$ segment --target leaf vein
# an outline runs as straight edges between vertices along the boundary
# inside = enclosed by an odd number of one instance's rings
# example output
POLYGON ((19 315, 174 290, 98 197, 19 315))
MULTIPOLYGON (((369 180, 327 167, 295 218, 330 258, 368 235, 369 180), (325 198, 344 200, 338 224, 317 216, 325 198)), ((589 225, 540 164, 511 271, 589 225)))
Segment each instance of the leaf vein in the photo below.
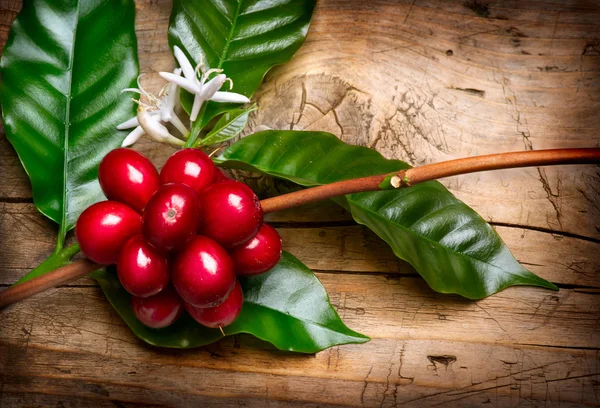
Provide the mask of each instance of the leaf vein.
MULTIPOLYGON (((363 339, 364 337, 359 336, 351 334, 347 334, 327 327, 322 323, 316 322, 312 320, 306 319, 302 319, 295 316, 270 307, 263 304, 250 301, 246 302, 272 311, 285 316, 293 319, 301 323, 305 324, 309 324, 317 327, 323 330, 339 334, 347 337, 363 339)), ((350 329, 345 327, 350 331, 357 334, 350 329)), ((343 323, 340 318, 340 322, 343 323)))

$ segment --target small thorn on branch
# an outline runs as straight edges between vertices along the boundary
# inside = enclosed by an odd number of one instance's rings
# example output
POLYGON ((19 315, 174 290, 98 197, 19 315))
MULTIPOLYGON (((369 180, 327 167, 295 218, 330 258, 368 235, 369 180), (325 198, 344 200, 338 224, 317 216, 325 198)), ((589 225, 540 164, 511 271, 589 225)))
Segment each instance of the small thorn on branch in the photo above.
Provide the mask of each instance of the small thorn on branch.
POLYGON ((391 178, 390 183, 394 188, 400 188, 402 184, 402 179, 398 176, 396 175, 391 178))

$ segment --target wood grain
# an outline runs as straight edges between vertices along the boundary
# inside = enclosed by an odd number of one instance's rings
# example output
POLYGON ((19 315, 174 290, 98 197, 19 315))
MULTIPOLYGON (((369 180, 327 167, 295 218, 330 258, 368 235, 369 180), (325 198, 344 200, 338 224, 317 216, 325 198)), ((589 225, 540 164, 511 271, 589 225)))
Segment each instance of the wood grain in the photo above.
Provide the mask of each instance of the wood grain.
MULTIPOLYGON (((251 407, 422 406, 580 407, 600 405, 600 179, 599 166, 562 166, 459 176, 442 182, 454 193, 490 221, 520 262, 537 274, 560 285, 559 293, 526 287, 511 288, 478 303, 432 292, 409 265, 396 259, 389 248, 364 227, 355 225, 345 211, 327 202, 269 215, 268 220, 280 230, 286 248, 315 270, 347 326, 373 337, 368 344, 335 347, 312 356, 285 353, 249 336, 237 336, 194 350, 167 350, 146 346, 129 331, 92 280, 83 279, 0 311, 0 406, 148 406, 155 405, 221 407, 238 405, 251 407)), ((255 98, 261 109, 252 117, 248 132, 264 129, 305 129, 330 131, 349 143, 373 147, 389 158, 400 158, 414 165, 508 150, 600 146, 600 4, 596 1, 402 0, 398 1, 320 0, 306 43, 291 62, 270 72, 255 98)), ((0 286, 9 285, 45 258, 55 245, 56 227, 34 209, 29 182, 10 144, 0 135, 0 286)), ((156 92, 162 85, 155 72, 174 67, 166 39, 171 2, 138 0, 136 22, 141 66, 147 87, 156 92)), ((0 0, 0 50, 21 4, 19 0, 0 0)), ((135 146, 160 167, 174 150, 144 139, 135 146)), ((244 173, 249 184, 264 195, 287 191, 291 186, 244 173)))
MULTIPOLYGON (((276 226, 283 240, 284 249, 292 253, 313 270, 324 271, 372 273, 416 276, 416 271, 408 264, 398 259, 387 245, 366 227, 357 225, 348 220, 335 219, 339 209, 328 205, 314 208, 308 213, 319 213, 322 218, 329 213, 334 220, 329 223, 305 220, 306 212, 303 208, 270 215, 266 220, 276 226)), ((497 226, 496 230, 511 249, 516 258, 528 268, 546 279, 558 284, 582 287, 600 288, 600 259, 594 252, 599 244, 587 240, 532 230, 497 226), (539 248, 553 248, 548 251, 539 248)), ((40 263, 54 250, 56 232, 51 222, 39 213, 31 203, 0 203, 0 258, 5 260, 0 266, 0 285, 11 284, 40 263)), ((92 280, 77 280, 74 285, 96 285, 92 280)))
MULTIPOLYGON (((24 358, 30 367, 26 376, 11 368, 11 380, 4 384, 6 394, 19 393, 62 394, 66 400, 71 392, 94 401, 113 400, 149 404, 188 406, 232 406, 299 406, 432 406, 442 403, 464 406, 477 406, 488 401, 499 406, 515 405, 519 400, 526 400, 533 406, 543 405, 545 401, 560 401, 560 406, 595 405, 593 374, 589 370, 596 362, 595 352, 586 351, 579 353, 561 350, 550 353, 536 348, 524 347, 517 349, 494 346, 483 349, 474 344, 429 341, 425 342, 408 340, 390 344, 378 341, 371 343, 378 348, 367 355, 362 350, 347 348, 342 352, 335 349, 318 359, 308 356, 290 357, 277 355, 276 359, 289 365, 311 368, 296 372, 295 381, 290 381, 291 371, 277 368, 263 372, 240 370, 233 362, 239 359, 239 354, 251 354, 255 361, 268 365, 273 358, 273 352, 245 342, 241 336, 236 343, 223 344, 217 349, 208 350, 189 364, 181 364, 179 360, 189 357, 184 353, 156 361, 152 359, 139 360, 86 353, 74 353, 30 346, 24 358), (148 384, 140 373, 153 372, 152 384, 148 384), (353 375, 336 376, 332 371, 345 369, 353 375), (472 357, 474 352, 487 357, 487 363, 472 357), (99 365, 107 365, 104 372, 93 369, 99 365), (442 355, 432 354, 440 351, 451 353, 442 355), (498 375, 489 375, 492 369, 498 375), (380 364, 375 359, 386 360, 380 364)), ((14 358, 19 349, 2 346, 0 351, 14 358)))
MULTIPOLYGON (((542 8, 542 2, 530 7, 541 7, 535 14, 528 10, 516 22, 504 14, 510 10, 485 6, 490 14, 482 18, 459 2, 378 3, 375 8, 350 6, 345 1, 322 4, 323 16, 312 25, 312 35, 293 61, 268 78, 259 94, 260 108, 252 123, 257 127, 329 130, 348 142, 374 147, 387 157, 403 159, 414 165, 471 155, 536 148, 596 146, 600 143, 597 94, 600 86, 600 57, 584 52, 592 42, 598 25, 589 16, 600 17, 596 6, 566 17, 570 12, 542 8), (578 34, 569 34, 570 24, 580 16, 583 20, 573 28, 578 34)), ((488 220, 568 232, 598 238, 600 213, 597 166, 573 168, 566 167, 514 170, 462 176, 442 182, 488 220)))
MULTIPOLYGON (((197 350, 164 350, 146 347, 128 331, 123 329, 123 323, 96 288, 74 288, 68 291, 55 290, 30 302, 16 305, 4 316, 7 323, 0 354, 11 378, 22 377, 33 390, 60 388, 73 391, 80 396, 93 396, 93 386, 79 387, 76 382, 94 384, 101 394, 97 398, 112 396, 127 401, 136 395, 142 402, 187 403, 200 396, 237 397, 268 397, 278 400, 296 400, 314 403, 373 406, 384 401, 393 405, 415 400, 414 406, 451 401, 455 398, 464 397, 480 403, 491 397, 493 401, 518 401, 521 388, 521 398, 543 401, 547 398, 594 404, 598 357, 596 337, 594 349, 575 349, 571 347, 555 347, 562 340, 543 327, 545 323, 561 331, 564 323, 547 318, 551 310, 521 307, 522 318, 513 319, 515 299, 495 300, 505 304, 506 311, 485 303, 478 306, 465 302, 456 308, 470 309, 473 316, 470 323, 451 312, 450 302, 443 311, 438 301, 428 305, 416 300, 411 311, 400 306, 406 294, 388 289, 396 301, 382 299, 379 303, 386 311, 377 310, 378 297, 359 298, 357 292, 371 291, 377 283, 375 277, 359 276, 354 280, 339 284, 339 278, 320 274, 325 286, 340 300, 340 289, 345 291, 340 311, 350 326, 367 332, 374 339, 368 344, 337 347, 315 355, 298 355, 275 351, 272 347, 249 336, 237 336, 197 350), (539 347, 521 344, 535 338, 553 343, 554 347, 539 347), (50 304, 62 304, 58 313, 47 311, 50 304), (467 324, 462 335, 449 328, 467 324), (390 325, 396 325, 399 331, 390 337, 390 325), (373 325, 364 320, 374 319, 385 324, 373 325), (154 382, 148 386, 146 375, 151 375, 154 382), (440 319, 440 313, 447 313, 446 319, 440 319), (476 333, 487 341, 480 343, 476 333), (505 332, 497 325, 506 325, 505 332)), ((570 313, 571 328, 584 323, 570 313)), ((10 389, 17 393, 19 381, 10 389)), ((582 300, 572 300, 584 308, 582 300)), ((573 298, 576 293, 564 294, 573 298)))
MULTIPOLYGON (((531 288, 510 288, 495 296, 476 302, 471 302, 457 296, 435 294, 420 278, 383 276, 358 274, 316 273, 318 277, 328 291, 331 301, 349 327, 372 337, 392 339, 396 338, 460 340, 492 343, 545 345, 559 347, 600 348, 600 331, 598 314, 600 310, 599 289, 563 289, 557 293, 531 288)), ((3 337, 7 339, 21 334, 20 322, 26 322, 45 336, 39 340, 59 344, 78 345, 84 349, 92 346, 80 332, 87 330, 95 334, 95 341, 106 342, 103 338, 108 331, 93 329, 113 315, 110 326, 125 328, 125 324, 113 314, 98 288, 90 287, 73 287, 66 290, 55 289, 34 297, 31 301, 13 306, 3 312, 3 337)), ((128 330, 118 331, 118 337, 132 336, 128 330)))

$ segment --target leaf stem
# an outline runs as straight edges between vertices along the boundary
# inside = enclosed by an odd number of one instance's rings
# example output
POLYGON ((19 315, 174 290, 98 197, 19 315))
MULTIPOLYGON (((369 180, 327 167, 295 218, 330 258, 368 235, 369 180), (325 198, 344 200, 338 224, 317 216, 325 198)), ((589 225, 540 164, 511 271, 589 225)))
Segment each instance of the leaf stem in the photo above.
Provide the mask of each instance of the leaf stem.
MULTIPOLYGON (((589 148, 587 149, 561 149, 514 152, 472 157, 431 164, 400 171, 396 173, 378 175, 348 180, 315 187, 261 201, 261 205, 265 213, 279 211, 312 202, 349 194, 409 187, 418 183, 451 176, 491 170, 536 166, 572 164, 600 164, 600 148, 589 148)), ((47 273, 48 266, 58 266, 61 262, 47 264, 45 269, 39 273, 45 273, 28 281, 11 287, 0 293, 0 308, 19 301, 55 286, 67 283, 102 267, 87 259, 81 259, 47 273)), ((73 246, 65 249, 76 253, 79 249, 73 246)))
POLYGON ((189 137, 186 142, 183 148, 195 147, 197 139, 203 128, 203 118, 205 114, 206 107, 208 103, 206 101, 201 108, 196 120, 192 123, 191 130, 189 137))
POLYGON ((67 264, 68 264, 73 256, 80 252, 80 247, 78 243, 74 244, 55 252, 46 259, 34 269, 28 273, 14 284, 19 284, 28 281, 67 264))
POLYGON ((66 224, 65 220, 62 221, 59 227, 59 231, 57 237, 57 241, 54 253, 59 253, 64 247, 66 236, 67 231, 66 230, 66 224))
POLYGON ((476 172, 493 170, 535 166, 570 164, 589 164, 600 163, 600 148, 582 148, 580 149, 558 149, 511 152, 464 158, 431 164, 400 171, 396 173, 371 176, 337 182, 307 189, 271 198, 261 201, 261 205, 265 213, 276 212, 312 202, 319 201, 343 195, 363 192, 404 188, 423 182, 451 176, 476 172))

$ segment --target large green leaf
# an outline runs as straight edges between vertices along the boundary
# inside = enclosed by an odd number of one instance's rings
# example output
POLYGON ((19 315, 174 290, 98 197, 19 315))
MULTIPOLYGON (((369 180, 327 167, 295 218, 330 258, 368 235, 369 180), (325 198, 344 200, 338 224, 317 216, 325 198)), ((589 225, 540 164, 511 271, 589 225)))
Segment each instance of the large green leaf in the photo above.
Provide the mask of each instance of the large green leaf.
MULTIPOLYGON (((291 254, 284 252, 280 261, 270 272, 241 280, 245 299, 241 313, 235 323, 223 329, 226 335, 248 333, 271 343, 279 349, 307 353, 314 353, 335 345, 367 342, 369 338, 346 327, 330 303, 326 291, 311 271, 291 254)), ((212 343, 223 337, 219 330, 206 328, 197 323, 187 314, 170 327, 162 329, 151 329, 141 324, 136 318, 130 306, 130 295, 123 289, 113 269, 96 271, 93 276, 98 282, 110 302, 131 329, 139 338, 152 345, 176 348, 192 348, 212 343)))
MULTIPOLYGON (((169 29, 169 45, 178 45, 195 65, 202 59, 208 68, 221 68, 234 83, 233 91, 251 97, 261 83, 264 76, 271 67, 289 61, 302 44, 306 36, 316 0, 187 0, 174 0, 169 29)), ((211 119, 236 105, 211 102, 204 105, 196 122, 201 129, 211 119)), ((189 112, 191 105, 191 98, 189 93, 182 91, 181 96, 183 107, 189 112)))
POLYGON ((14 147, 32 183, 34 203, 40 211, 60 225, 59 241, 61 245, 67 231, 73 227, 82 210, 103 197, 97 181, 97 165, 107 152, 120 145, 127 132, 115 130, 116 125, 134 115, 135 109, 131 100, 119 94, 121 90, 134 84, 138 73, 137 44, 134 28, 135 7, 132 0, 25 0, 22 10, 13 25, 1 60, 2 83, 0 89, 3 119, 7 137, 14 147))
MULTIPOLYGON (((555 289, 554 285, 523 268, 515 259, 495 231, 473 210, 456 198, 437 181, 431 181, 405 189, 354 194, 336 200, 349 209, 356 221, 369 227, 390 245, 398 257, 411 263, 434 290, 444 293, 456 293, 471 299, 483 298, 512 285, 532 285, 555 289)), ((364 147, 347 145, 331 134, 319 132, 285 131, 264 131, 248 136, 226 149, 216 160, 224 166, 256 171, 287 179, 304 186, 312 186, 371 175, 390 173, 409 167, 405 162, 384 159, 378 152, 364 147)))

